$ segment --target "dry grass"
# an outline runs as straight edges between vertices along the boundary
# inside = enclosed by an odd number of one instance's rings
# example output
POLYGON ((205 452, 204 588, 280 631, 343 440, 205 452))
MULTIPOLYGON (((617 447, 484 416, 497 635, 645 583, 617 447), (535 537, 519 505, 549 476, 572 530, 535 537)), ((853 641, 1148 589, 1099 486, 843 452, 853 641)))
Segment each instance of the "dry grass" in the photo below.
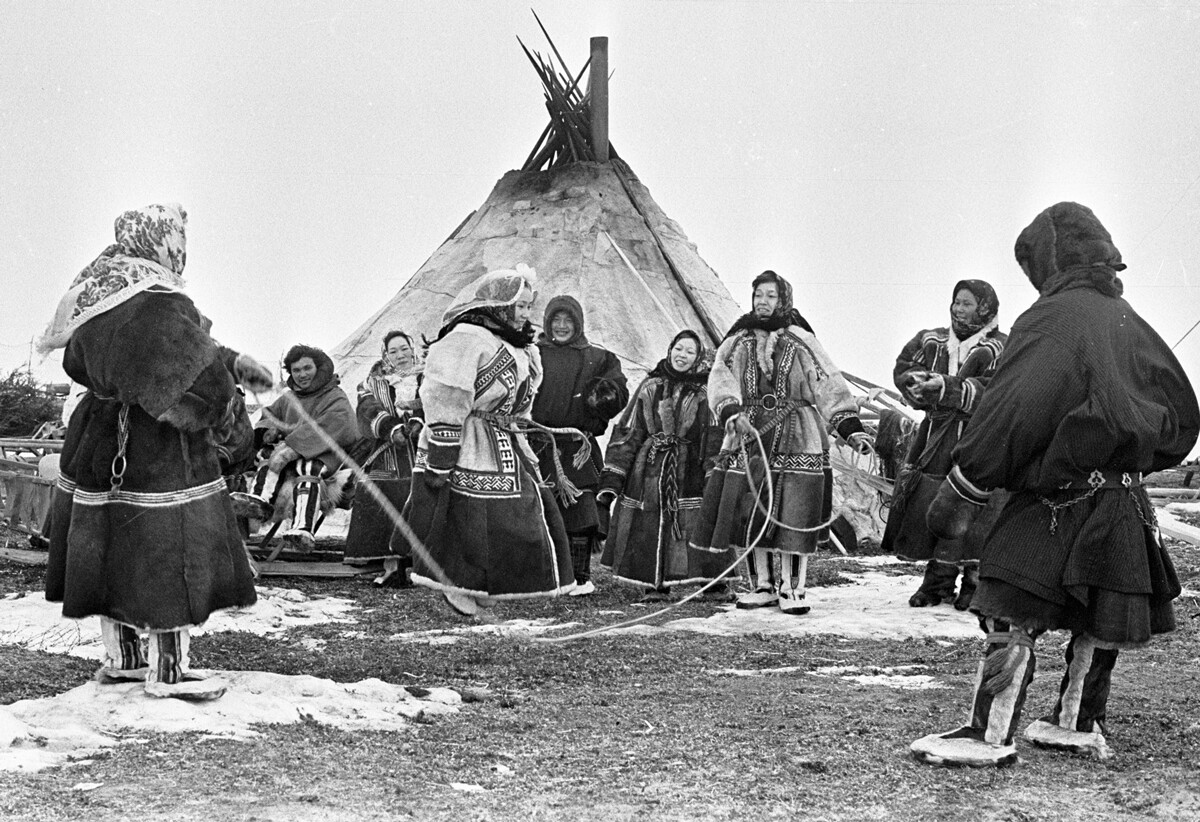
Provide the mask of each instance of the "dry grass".
MULTIPOLYGON (((1110 703, 1110 742, 1117 757, 1104 763, 1022 747, 1022 764, 1007 770, 936 769, 911 761, 906 745, 919 735, 960 724, 977 660, 977 642, 848 641, 835 637, 715 637, 683 633, 608 636, 572 645, 550 645, 482 635, 447 646, 390 641, 397 633, 463 622, 425 590, 378 591, 362 580, 294 581, 294 586, 310 594, 354 597, 363 605, 358 624, 296 628, 278 639, 231 633, 194 640, 196 665, 310 674, 346 682, 373 676, 404 685, 486 687, 492 696, 406 733, 349 733, 313 724, 272 727, 262 740, 243 744, 167 734, 115 749, 88 763, 39 774, 0 776, 0 818, 13 819, 341 820, 348 819, 510 820, 865 819, 979 820, 1200 819, 1200 603, 1189 597, 1179 602, 1180 629, 1141 652, 1122 656, 1110 703), (904 691, 813 674, 814 669, 837 664, 866 666, 927 665, 950 690, 904 691), (769 669, 798 665, 804 672, 750 677, 715 674, 718 669, 769 669), (301 639, 324 639, 320 651, 309 651, 301 639), (73 790, 78 783, 103 783, 93 791, 73 790), (480 792, 455 789, 450 783, 479 786, 480 792)), ((88 679, 93 664, 62 656, 0 648, 1 702, 61 692, 88 679)), ((551 618, 595 627, 619 618, 602 610, 639 614, 631 590, 616 588, 601 574, 598 596, 501 606, 499 618, 551 618)), ((1051 708, 1061 670, 1061 636, 1044 640, 1026 715, 1034 718, 1051 708)), ((0 562, 0 592, 34 589, 40 582, 40 571, 0 562)), ((1200 590, 1200 549, 1176 543, 1170 546, 1187 588, 1200 590)), ((853 562, 829 557, 813 562, 814 581, 834 585, 853 562)), ((704 616, 712 606, 688 605, 677 616, 704 616)))

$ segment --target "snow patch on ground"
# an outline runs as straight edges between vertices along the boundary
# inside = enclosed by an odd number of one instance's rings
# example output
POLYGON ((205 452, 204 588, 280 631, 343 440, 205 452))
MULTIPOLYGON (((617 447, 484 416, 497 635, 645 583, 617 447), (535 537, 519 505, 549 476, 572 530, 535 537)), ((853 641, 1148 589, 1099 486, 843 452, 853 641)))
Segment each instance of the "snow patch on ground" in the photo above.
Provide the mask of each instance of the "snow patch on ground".
POLYGON ((707 672, 714 675, 753 677, 759 676, 788 675, 800 673, 826 677, 831 676, 865 685, 874 685, 906 690, 945 689, 949 687, 940 683, 934 677, 924 674, 909 673, 910 671, 923 670, 927 666, 919 665, 906 665, 886 668, 870 668, 866 669, 856 666, 827 666, 811 670, 804 666, 788 666, 764 669, 718 669, 707 672))
POLYGON ((140 734, 192 732, 212 738, 248 739, 261 734, 255 726, 313 721, 349 730, 401 731, 411 727, 411 722, 428 716, 456 712, 462 699, 457 692, 445 688, 419 689, 420 698, 403 687, 372 678, 354 683, 338 683, 310 676, 291 676, 249 671, 208 672, 227 683, 230 690, 216 701, 198 703, 148 697, 141 683, 105 685, 90 682, 54 697, 19 701, 0 708, 0 770, 36 771, 85 757, 112 745, 141 742, 140 734))
MULTIPOLYGON (((32 650, 61 653, 98 660, 103 657, 99 617, 76 620, 63 618, 61 603, 48 602, 39 591, 10 595, 0 599, 0 645, 16 645, 32 650)), ((192 629, 192 635, 240 631, 263 635, 278 633, 292 627, 332 622, 354 622, 351 613, 359 607, 353 600, 329 597, 310 598, 296 589, 259 587, 257 604, 246 608, 215 612, 204 626, 192 629)))
POLYGON ((812 611, 802 616, 788 616, 774 607, 741 611, 729 605, 711 617, 678 619, 656 626, 640 625, 620 630, 637 633, 651 634, 669 631, 688 631, 718 635, 741 635, 751 633, 797 636, 820 634, 838 635, 850 639, 916 639, 931 638, 978 639, 981 635, 977 618, 946 605, 923 608, 911 608, 907 601, 919 584, 919 577, 908 574, 885 573, 888 568, 898 569, 904 565, 888 557, 855 557, 853 561, 880 569, 858 574, 846 573, 852 584, 807 589, 807 598, 812 611))
POLYGON ((580 626, 578 622, 557 623, 548 617, 539 619, 515 619, 494 623, 466 626, 444 629, 407 632, 392 635, 388 639, 392 641, 423 643, 433 645, 444 645, 455 644, 469 635, 494 635, 533 636, 580 626))

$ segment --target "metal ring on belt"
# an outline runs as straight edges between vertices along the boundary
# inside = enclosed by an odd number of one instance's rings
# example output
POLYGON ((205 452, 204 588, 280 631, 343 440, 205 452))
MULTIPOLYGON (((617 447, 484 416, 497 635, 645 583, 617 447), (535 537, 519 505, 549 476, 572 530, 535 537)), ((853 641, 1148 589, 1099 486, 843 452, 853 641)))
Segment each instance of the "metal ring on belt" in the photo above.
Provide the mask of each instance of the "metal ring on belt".
POLYGON ((747 407, 760 407, 768 411, 775 410, 779 404, 779 399, 775 393, 769 393, 763 395, 756 400, 743 403, 747 407))

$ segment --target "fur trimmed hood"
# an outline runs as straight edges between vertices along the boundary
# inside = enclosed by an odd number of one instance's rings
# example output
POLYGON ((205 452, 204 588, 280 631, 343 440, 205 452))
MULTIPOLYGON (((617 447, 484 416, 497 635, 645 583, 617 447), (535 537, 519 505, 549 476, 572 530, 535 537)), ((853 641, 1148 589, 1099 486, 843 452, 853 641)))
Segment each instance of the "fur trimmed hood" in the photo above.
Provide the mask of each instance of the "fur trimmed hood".
POLYGON ((1123 293, 1123 284, 1116 274, 1126 268, 1110 234, 1090 209, 1074 202, 1061 202, 1041 212, 1020 234, 1015 244, 1014 253, 1033 285, 1045 296, 1070 287, 1092 287, 1110 296, 1117 297, 1123 293))
POLYGON ((545 345, 561 345, 578 348, 587 348, 590 344, 586 337, 585 330, 584 313, 581 305, 575 298, 568 295, 559 295, 550 299, 545 310, 543 320, 543 329, 538 338, 538 343, 545 345), (569 340, 561 344, 554 341, 550 332, 550 327, 553 317, 560 312, 566 312, 571 318, 575 326, 575 333, 569 340))

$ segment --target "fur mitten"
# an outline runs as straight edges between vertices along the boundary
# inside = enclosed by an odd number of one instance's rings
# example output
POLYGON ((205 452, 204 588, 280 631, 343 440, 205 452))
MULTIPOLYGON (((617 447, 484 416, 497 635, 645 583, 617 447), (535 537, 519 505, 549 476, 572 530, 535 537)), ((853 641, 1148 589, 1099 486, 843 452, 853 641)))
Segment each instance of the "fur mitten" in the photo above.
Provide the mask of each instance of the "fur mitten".
POLYGON ((621 400, 621 393, 617 384, 609 380, 603 379, 597 379, 590 388, 586 397, 586 402, 588 406, 596 416, 606 421, 618 415, 623 409, 623 404, 621 400))
POLYGON ((234 373, 238 381, 248 389, 255 392, 268 390, 273 386, 274 382, 271 372, 265 367, 249 356, 244 354, 237 354, 234 365, 234 373))
POLYGON ((988 499, 987 492, 980 490, 966 480, 956 466, 939 488, 926 513, 926 523, 931 533, 940 539, 949 540, 957 540, 965 536, 975 518, 982 510, 988 499))

